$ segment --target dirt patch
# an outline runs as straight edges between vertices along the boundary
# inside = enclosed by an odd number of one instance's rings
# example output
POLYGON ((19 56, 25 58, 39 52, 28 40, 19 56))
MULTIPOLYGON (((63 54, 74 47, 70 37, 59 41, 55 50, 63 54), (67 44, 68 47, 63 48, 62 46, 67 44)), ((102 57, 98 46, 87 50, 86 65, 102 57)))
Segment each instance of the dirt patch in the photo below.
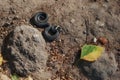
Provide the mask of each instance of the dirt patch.
MULTIPOLYGON (((3 0, 5 1, 0 1, 0 25, 0 47, 2 44, 2 42, 6 35, 18 25, 25 24, 30 25, 29 19, 30 21, 30 19, 36 12, 43 11, 49 14, 49 22, 52 24, 60 25, 63 29, 63 31, 60 36, 59 39, 54 42, 50 43, 47 43, 47 48, 50 55, 49 57, 48 64, 48 70, 50 70, 53 74, 52 80, 58 79, 63 80, 87 80, 87 79, 76 66, 73 65, 75 60, 75 57, 79 51, 81 46, 85 44, 85 43, 89 43, 94 37, 98 38, 102 36, 106 37, 109 41, 108 48, 108 50, 114 52, 115 56, 116 54, 116 59, 118 63, 118 71, 115 73, 119 73, 120 67, 120 35, 119 37, 120 31, 120 27, 119 29, 120 21, 120 1, 118 0, 83 0, 55 0, 50 0, 52 1, 44 0, 45 1, 39 0, 3 0)), ((119 78, 115 77, 116 80, 119 78)), ((117 74, 116 74, 116 75, 120 76, 117 74)))

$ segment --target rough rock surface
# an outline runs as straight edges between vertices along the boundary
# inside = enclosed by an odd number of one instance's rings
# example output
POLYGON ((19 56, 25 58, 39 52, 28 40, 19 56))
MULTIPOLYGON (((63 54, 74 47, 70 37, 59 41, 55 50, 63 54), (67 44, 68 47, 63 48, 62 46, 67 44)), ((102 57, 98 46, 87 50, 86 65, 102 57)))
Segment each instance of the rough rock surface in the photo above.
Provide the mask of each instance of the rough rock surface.
POLYGON ((113 75, 114 75, 117 70, 117 64, 115 58, 115 57, 112 53, 106 54, 108 53, 104 53, 101 57, 102 58, 100 58, 96 61, 92 63, 86 62, 85 62, 82 64, 81 65, 82 70, 84 71, 87 76, 88 74, 88 78, 89 77, 93 80, 107 80, 111 78, 112 76, 113 75))
MULTIPOLYGON (((44 72, 45 73, 46 62, 48 58, 48 55, 45 49, 46 44, 41 34, 41 32, 40 32, 36 29, 30 26, 22 25, 23 26, 19 26, 14 29, 15 30, 11 32, 7 37, 5 42, 3 42, 7 45, 4 45, 4 57, 5 55, 7 59, 10 67, 12 70, 12 72, 14 72, 22 76, 26 76, 30 74, 37 73, 38 73, 37 76, 38 74, 37 78, 38 77, 44 72)), ((43 80, 45 79, 43 78, 42 78, 43 80)), ((38 80, 40 80, 39 78, 38 80)))

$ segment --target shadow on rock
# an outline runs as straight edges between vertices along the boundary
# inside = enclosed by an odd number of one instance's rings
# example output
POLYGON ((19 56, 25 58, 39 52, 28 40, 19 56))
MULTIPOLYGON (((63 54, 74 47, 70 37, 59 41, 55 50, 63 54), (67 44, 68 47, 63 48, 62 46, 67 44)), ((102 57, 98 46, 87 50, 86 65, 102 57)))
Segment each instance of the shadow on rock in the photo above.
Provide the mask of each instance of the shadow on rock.
MULTIPOLYGON (((102 80, 100 79, 94 79, 84 70, 84 66, 86 66, 90 67, 91 63, 92 62, 88 62, 84 60, 81 60, 80 57, 81 54, 79 53, 82 51, 79 51, 77 52, 75 58, 76 56, 74 63, 74 65, 78 67, 81 72, 87 77, 93 80, 102 80)), ((92 74, 91 72, 90 74, 92 74)))
POLYGON ((94 62, 90 62, 82 60, 80 60, 80 51, 78 51, 78 53, 76 55, 75 62, 74 60, 74 65, 77 66, 82 73, 91 80, 107 80, 116 72, 117 68, 117 64, 115 60, 114 55, 110 54, 111 55, 107 55, 107 53, 102 55, 101 58, 94 62))
MULTIPOLYGON (((2 50, 2 54, 4 59, 8 61, 7 62, 6 65, 7 65, 11 73, 12 74, 20 74, 18 75, 23 77, 28 76, 25 74, 27 74, 26 70, 22 70, 24 71, 24 74, 18 73, 17 70, 15 68, 16 64, 15 66, 14 61, 18 61, 16 60, 16 56, 11 54, 12 50, 12 49, 7 47, 10 47, 7 45, 14 45, 12 38, 13 36, 14 38, 14 32, 13 31, 11 32, 7 35, 3 41, 2 49, 0 50, 2 50), (16 73, 16 72, 17 72, 17 73, 16 73)), ((6 66, 4 67, 6 68, 6 66)), ((3 64, 3 66, 4 66, 4 65, 3 64)))

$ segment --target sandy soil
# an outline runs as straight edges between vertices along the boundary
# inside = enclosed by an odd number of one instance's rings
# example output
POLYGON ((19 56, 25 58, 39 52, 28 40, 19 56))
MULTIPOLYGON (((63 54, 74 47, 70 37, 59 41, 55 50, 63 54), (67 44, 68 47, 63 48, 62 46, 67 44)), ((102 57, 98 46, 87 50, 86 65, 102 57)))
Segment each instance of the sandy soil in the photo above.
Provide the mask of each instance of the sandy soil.
MULTIPOLYGON (((57 40, 51 43, 47 43, 48 48, 47 49, 50 54, 48 62, 48 70, 52 71, 53 77, 52 75, 52 80, 88 80, 77 67, 77 66, 72 65, 74 64, 75 57, 77 53, 80 49, 80 46, 84 45, 87 41, 88 44, 94 37, 98 38, 102 36, 106 37, 109 41, 108 47, 107 47, 109 51, 113 51, 116 56, 116 59, 119 65, 118 66, 118 75, 119 77, 120 69, 120 20, 120 0, 0 0, 0 47, 2 44, 2 42, 6 35, 18 25, 24 24, 31 25, 30 23, 30 19, 36 12, 43 11, 49 14, 49 22, 52 24, 56 25, 60 25, 63 29, 63 31, 60 36, 57 40)), ((115 78, 111 79, 112 80, 115 78)), ((116 77, 115 80, 117 79, 116 77)))

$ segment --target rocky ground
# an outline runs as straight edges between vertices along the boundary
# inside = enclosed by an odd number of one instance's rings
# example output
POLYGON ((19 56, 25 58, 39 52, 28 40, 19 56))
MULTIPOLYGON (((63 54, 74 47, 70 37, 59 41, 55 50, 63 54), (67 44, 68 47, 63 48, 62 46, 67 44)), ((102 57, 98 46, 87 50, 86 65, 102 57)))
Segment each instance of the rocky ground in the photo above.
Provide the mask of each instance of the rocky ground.
MULTIPOLYGON (((14 73, 23 74, 21 73, 26 74, 29 73, 36 80, 38 79, 38 76, 42 76, 43 78, 47 77, 44 75, 49 75, 49 80, 119 80, 120 78, 120 23, 120 0, 1 0, 0 3, 0 38, 1 53, 8 63, 4 63, 0 68, 0 74, 1 80, 6 76, 6 80, 10 80, 8 78, 14 73), (40 11, 48 13, 49 17, 49 23, 56 25, 60 25, 63 30, 61 34, 57 40, 53 42, 49 43, 50 42, 45 42, 43 38, 41 37, 41 33, 43 29, 36 28, 36 26, 31 25, 30 20, 33 15, 37 12, 41 12, 40 11), (90 64, 83 61, 79 60, 81 46, 88 43, 88 44, 92 42, 92 39, 97 38, 97 39, 100 37, 104 37, 108 39, 108 43, 103 47, 106 47, 106 51, 104 55, 101 59, 94 63, 90 64), (46 55, 45 57, 39 59, 43 60, 45 68, 43 72, 43 74, 39 75, 32 74, 31 71, 38 70, 38 73, 42 71, 39 71, 41 67, 39 63, 40 61, 37 56, 41 55, 37 53, 41 53, 38 48, 42 49, 46 55), (36 34, 39 34, 39 37, 32 40, 31 40, 32 35, 31 31, 32 29, 34 34, 34 28, 36 34), (15 70, 10 68, 9 63, 14 64, 15 70), (25 25, 29 26, 31 30, 24 28, 20 28, 21 24, 23 27, 27 27, 25 25), (19 51, 23 51, 21 52, 27 51, 25 55, 21 55, 19 51), (24 69, 19 67, 18 63, 24 65, 24 69), (12 59, 11 60, 11 55, 14 55, 18 57, 14 59, 12 59), (27 64, 21 63, 20 60, 26 61, 27 64), (44 44, 40 46, 37 42, 36 39, 38 39, 38 43, 42 43, 44 44), (23 29, 24 35, 19 31, 19 30, 23 29), (31 54, 34 53, 33 49, 35 49, 36 54, 35 55, 31 54), (13 31, 12 36, 9 36, 11 31, 13 31), (39 38, 43 41, 44 42, 39 42, 39 38), (29 69, 29 65, 30 66, 34 67, 31 70, 31 67, 29 69), (36 45, 36 47, 34 48, 30 48, 30 46, 33 47, 36 45), (31 39, 27 41, 25 40, 29 38, 31 39), (9 53, 7 57, 6 59, 6 56, 7 53, 9 53), (19 45, 23 45, 20 47, 19 49, 19 45), (10 47, 11 51, 8 51, 10 47), (37 62, 33 60, 38 60, 38 62, 37 62), (9 61, 12 61, 13 60, 13 63, 9 61), (31 33, 31 35, 28 34, 31 33), (39 31, 36 30, 38 29, 39 31), (31 55, 29 56, 26 55, 31 55), (32 56, 32 61, 31 59, 32 56), (36 66, 33 65, 38 65, 36 66), (25 73, 24 72, 25 69, 25 73)), ((40 77, 43 80, 42 78, 40 77)))

